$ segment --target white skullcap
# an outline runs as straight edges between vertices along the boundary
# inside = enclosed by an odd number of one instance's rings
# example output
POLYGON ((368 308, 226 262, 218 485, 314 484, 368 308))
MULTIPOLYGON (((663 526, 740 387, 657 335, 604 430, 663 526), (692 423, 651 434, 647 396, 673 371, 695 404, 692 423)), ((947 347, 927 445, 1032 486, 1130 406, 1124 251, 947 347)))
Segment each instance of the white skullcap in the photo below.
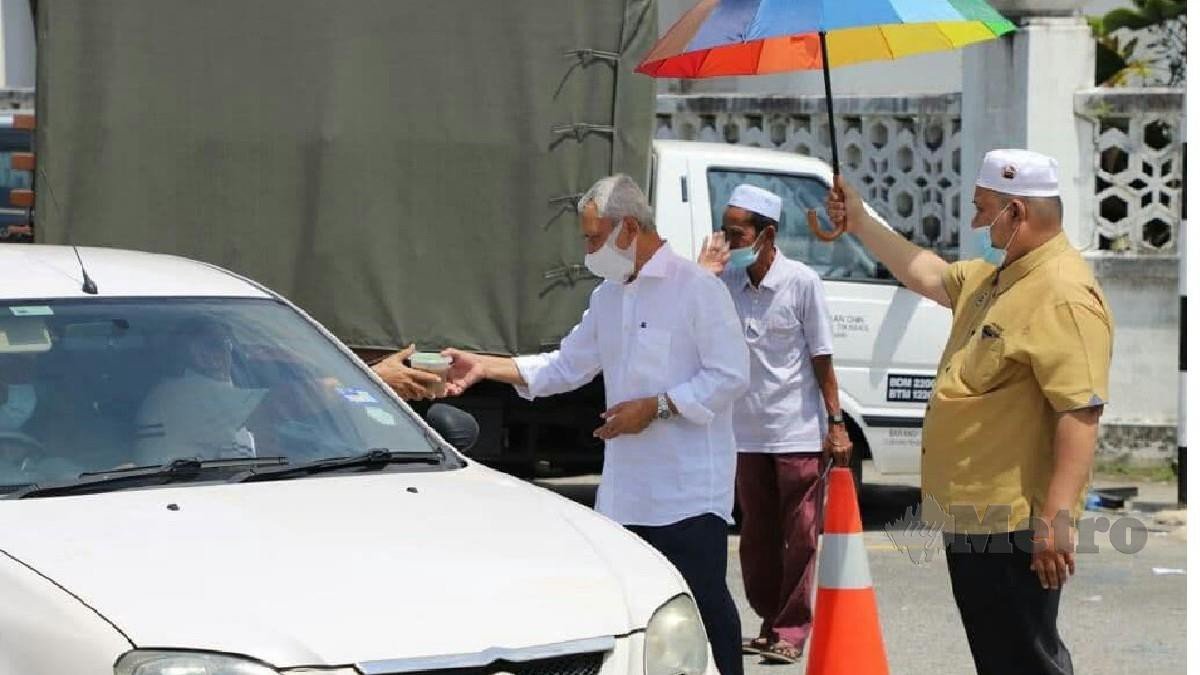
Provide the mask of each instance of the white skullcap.
POLYGON ((1050 197, 1059 196, 1058 164, 1055 159, 1036 152, 1020 149, 999 149, 988 152, 985 156, 976 181, 976 186, 1011 195, 1030 197, 1050 197))
POLYGON ((780 218, 782 201, 780 197, 768 190, 747 184, 741 184, 735 188, 728 202, 727 206, 739 207, 778 222, 780 218))

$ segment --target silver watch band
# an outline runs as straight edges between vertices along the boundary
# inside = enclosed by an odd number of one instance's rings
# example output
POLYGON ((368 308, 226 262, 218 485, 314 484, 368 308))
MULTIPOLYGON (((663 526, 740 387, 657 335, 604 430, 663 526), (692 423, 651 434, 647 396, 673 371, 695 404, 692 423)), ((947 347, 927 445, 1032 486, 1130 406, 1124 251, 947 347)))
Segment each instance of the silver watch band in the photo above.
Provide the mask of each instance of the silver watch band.
POLYGON ((665 420, 670 418, 672 414, 670 408, 669 401, 665 393, 657 395, 657 401, 656 418, 665 420))

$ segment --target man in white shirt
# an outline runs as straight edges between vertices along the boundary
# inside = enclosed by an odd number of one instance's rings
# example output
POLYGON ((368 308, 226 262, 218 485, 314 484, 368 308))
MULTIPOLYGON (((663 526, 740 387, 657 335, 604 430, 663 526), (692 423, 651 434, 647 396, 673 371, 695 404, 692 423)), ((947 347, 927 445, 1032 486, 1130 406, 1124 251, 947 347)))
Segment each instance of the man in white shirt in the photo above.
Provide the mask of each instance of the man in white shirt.
POLYGON ((730 296, 717 278, 673 252, 655 230, 652 211, 641 189, 626 175, 602 178, 580 199, 581 227, 586 243, 585 265, 604 280, 592 294, 587 312, 555 352, 514 358, 474 355, 450 349, 444 352, 453 359, 447 391, 452 396, 484 378, 510 383, 525 397, 547 396, 576 389, 603 372, 608 409, 594 435, 606 441, 604 465, 596 503, 597 510, 629 528, 665 555, 678 568, 693 593, 708 632, 717 667, 723 675, 741 675, 740 620, 726 583, 728 525, 732 523, 735 459, 731 406, 748 385, 748 355, 730 296))
POLYGON ((734 189, 723 216, 722 228, 705 247, 700 263, 720 275, 732 295, 750 355, 750 389, 734 406, 734 426, 738 451, 737 500, 742 513, 740 556, 744 584, 750 604, 763 620, 757 637, 746 641, 742 650, 774 663, 798 662, 812 627, 812 598, 823 489, 823 453, 846 466, 851 446, 839 406, 838 386, 832 363, 832 334, 821 278, 810 267, 786 257, 774 246, 781 214, 781 198, 768 190, 743 183, 734 189))
POLYGON ((167 378, 157 384, 145 398, 136 417, 135 454, 137 464, 164 464, 176 459, 188 458, 211 459, 230 457, 251 457, 256 455, 254 438, 244 424, 265 396, 266 390, 235 387, 233 380, 233 337, 228 328, 214 321, 190 318, 174 328, 175 340, 183 346, 184 369, 181 376, 167 378))

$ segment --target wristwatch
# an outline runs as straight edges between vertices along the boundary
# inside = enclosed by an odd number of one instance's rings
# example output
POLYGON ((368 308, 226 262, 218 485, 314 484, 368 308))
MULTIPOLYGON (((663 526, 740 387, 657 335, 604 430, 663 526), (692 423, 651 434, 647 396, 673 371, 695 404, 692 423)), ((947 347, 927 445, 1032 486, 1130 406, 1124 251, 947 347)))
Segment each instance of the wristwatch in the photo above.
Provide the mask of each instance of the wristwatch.
POLYGON ((835 414, 837 415, 831 414, 828 415, 827 420, 830 425, 841 425, 845 424, 845 420, 841 413, 835 414))
POLYGON ((657 396, 657 405, 655 417, 658 419, 663 420, 669 419, 672 415, 668 398, 666 394, 662 393, 657 396))

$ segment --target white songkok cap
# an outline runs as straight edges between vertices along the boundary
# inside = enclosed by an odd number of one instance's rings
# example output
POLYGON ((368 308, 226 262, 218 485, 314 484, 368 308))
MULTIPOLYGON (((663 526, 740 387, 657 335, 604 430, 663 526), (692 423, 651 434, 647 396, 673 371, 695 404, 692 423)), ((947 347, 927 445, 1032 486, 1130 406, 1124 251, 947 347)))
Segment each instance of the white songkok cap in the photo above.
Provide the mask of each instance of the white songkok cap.
POLYGON ((727 206, 739 207, 778 222, 780 218, 782 201, 779 196, 765 189, 747 184, 741 184, 734 189, 727 206))
POLYGON ((1036 152, 1020 149, 999 149, 988 152, 985 156, 976 181, 976 186, 1011 195, 1029 197, 1050 197, 1059 196, 1058 164, 1055 159, 1036 152))

